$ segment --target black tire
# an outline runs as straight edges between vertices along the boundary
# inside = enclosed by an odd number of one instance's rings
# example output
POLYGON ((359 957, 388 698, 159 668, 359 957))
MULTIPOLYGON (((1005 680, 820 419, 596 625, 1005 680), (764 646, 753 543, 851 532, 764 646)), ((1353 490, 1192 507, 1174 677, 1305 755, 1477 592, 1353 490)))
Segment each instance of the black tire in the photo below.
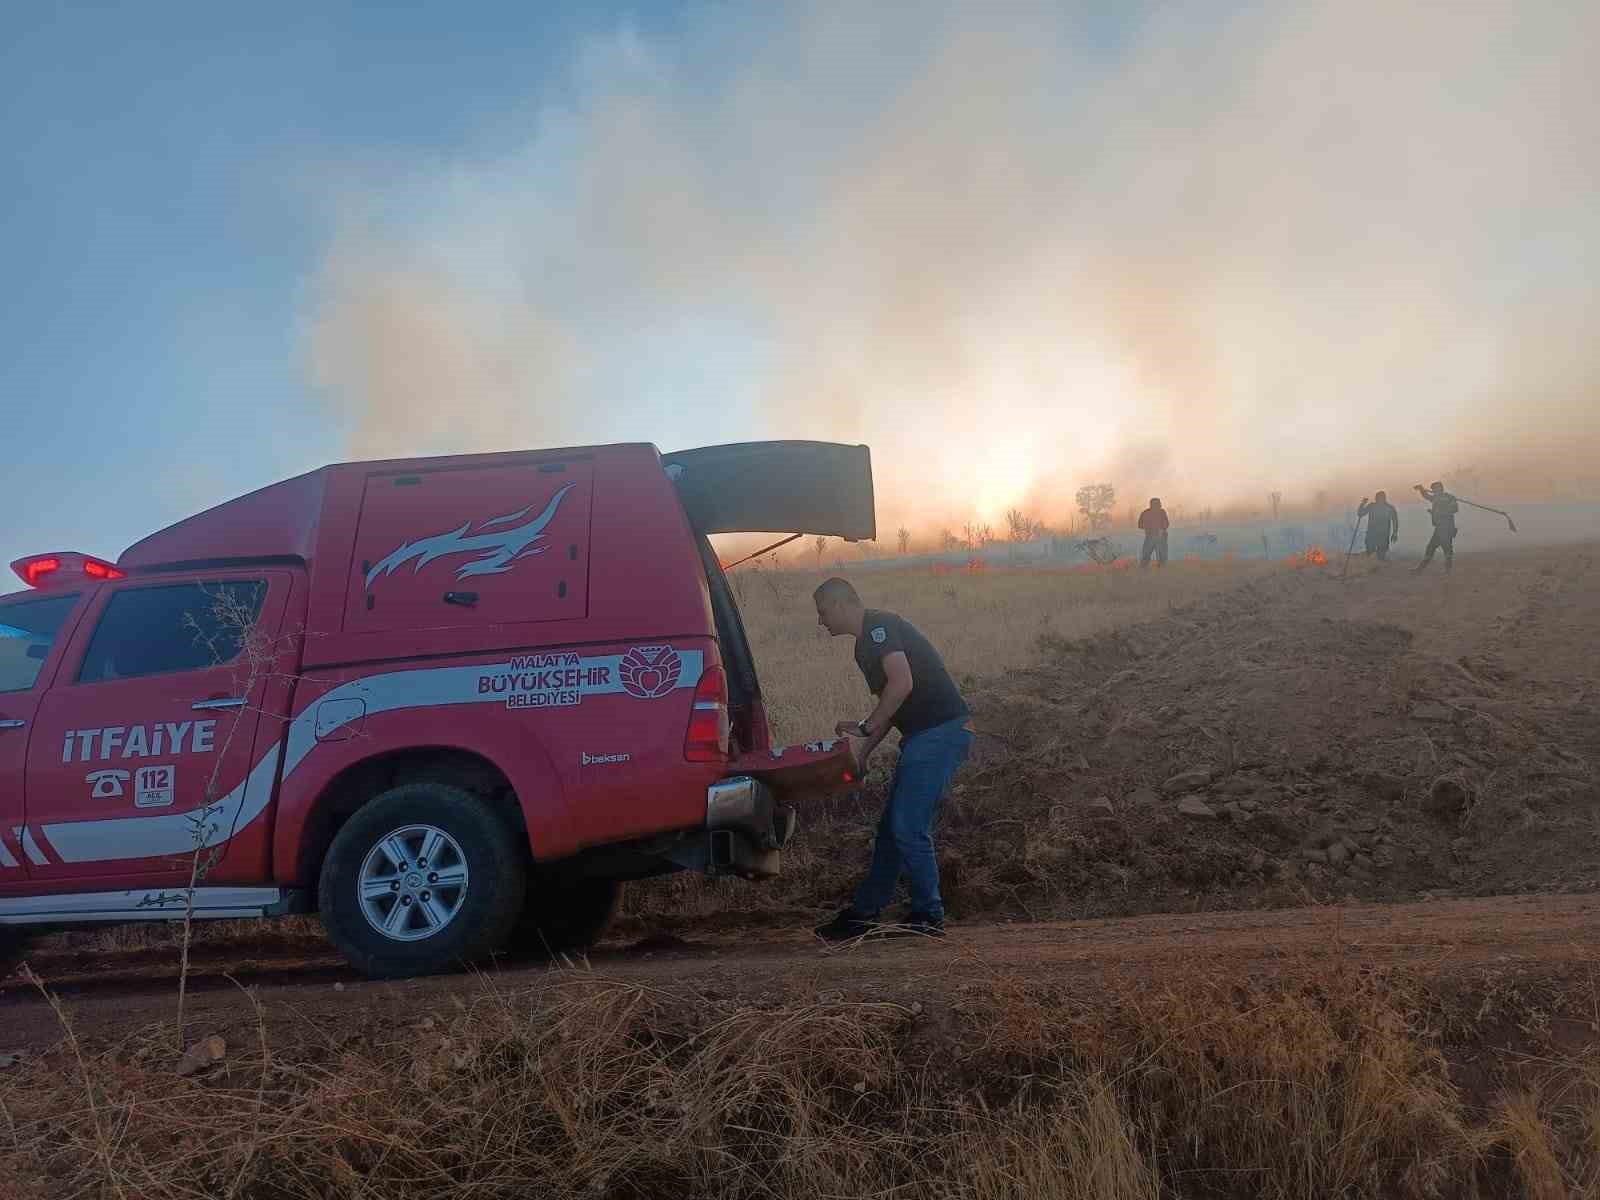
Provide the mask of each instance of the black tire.
POLYGON ((376 796, 353 815, 334 838, 322 866, 319 887, 321 917, 330 938, 356 968, 374 978, 397 978, 435 973, 469 963, 501 947, 524 908, 526 885, 525 854, 519 838, 485 802, 463 789, 432 781, 400 785, 376 796), (453 914, 436 933, 405 942, 385 934, 369 921, 358 893, 362 867, 377 846, 394 831, 413 825, 430 825, 456 841, 469 874, 453 914))
POLYGON ((526 953, 550 953, 586 949, 597 941, 621 907, 622 883, 608 879, 580 879, 564 882, 541 882, 530 885, 525 906, 506 943, 512 951, 526 953))

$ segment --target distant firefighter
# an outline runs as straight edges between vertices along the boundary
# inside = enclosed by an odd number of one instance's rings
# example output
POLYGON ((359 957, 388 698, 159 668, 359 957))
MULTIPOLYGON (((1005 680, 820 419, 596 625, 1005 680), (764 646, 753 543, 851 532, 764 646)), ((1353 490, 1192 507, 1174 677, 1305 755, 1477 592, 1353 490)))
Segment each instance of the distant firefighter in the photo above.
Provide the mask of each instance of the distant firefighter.
POLYGON ((1147 568, 1153 555, 1159 566, 1164 566, 1168 559, 1168 545, 1170 521, 1167 513, 1163 508, 1160 498, 1152 497, 1148 508, 1139 516, 1137 526, 1145 534, 1141 555, 1141 568, 1147 568))
POLYGON ((1371 502, 1364 497, 1358 509, 1358 519, 1363 516, 1368 518, 1365 546, 1367 554, 1375 554, 1379 562, 1387 562, 1389 558, 1389 546, 1398 539, 1399 522, 1397 509, 1387 501, 1386 491, 1379 490, 1371 502))
POLYGON ((1445 490, 1441 481, 1434 481, 1430 488, 1414 485, 1416 491, 1430 503, 1430 515, 1433 525, 1433 534, 1427 545, 1424 557, 1413 570, 1420 571, 1430 565, 1436 552, 1442 549, 1444 557, 1444 568, 1447 574, 1453 570, 1453 544, 1456 534, 1456 519, 1459 508, 1457 498, 1445 490))

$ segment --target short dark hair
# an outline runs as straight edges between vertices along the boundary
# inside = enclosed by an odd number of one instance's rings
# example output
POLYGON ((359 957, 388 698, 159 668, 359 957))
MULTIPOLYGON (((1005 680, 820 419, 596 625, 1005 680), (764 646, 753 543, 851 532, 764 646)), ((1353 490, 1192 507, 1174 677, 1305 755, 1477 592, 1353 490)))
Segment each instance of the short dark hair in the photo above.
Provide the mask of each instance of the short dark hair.
POLYGON ((862 603, 859 595, 851 583, 841 577, 833 577, 826 580, 816 588, 813 594, 814 601, 820 603, 825 600, 836 601, 846 601, 856 604, 862 603))

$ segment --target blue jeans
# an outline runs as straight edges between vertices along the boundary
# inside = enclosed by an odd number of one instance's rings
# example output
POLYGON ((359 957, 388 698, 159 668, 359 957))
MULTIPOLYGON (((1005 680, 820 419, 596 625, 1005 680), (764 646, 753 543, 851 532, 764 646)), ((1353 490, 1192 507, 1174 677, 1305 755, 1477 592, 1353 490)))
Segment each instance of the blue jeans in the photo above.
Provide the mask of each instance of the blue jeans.
POLYGON ((857 915, 870 920, 892 901, 902 870, 909 876, 912 911, 942 920, 944 914, 932 834, 932 823, 952 778, 969 754, 974 739, 967 716, 922 731, 903 741, 890 792, 878 829, 870 869, 858 890, 852 907, 857 915))

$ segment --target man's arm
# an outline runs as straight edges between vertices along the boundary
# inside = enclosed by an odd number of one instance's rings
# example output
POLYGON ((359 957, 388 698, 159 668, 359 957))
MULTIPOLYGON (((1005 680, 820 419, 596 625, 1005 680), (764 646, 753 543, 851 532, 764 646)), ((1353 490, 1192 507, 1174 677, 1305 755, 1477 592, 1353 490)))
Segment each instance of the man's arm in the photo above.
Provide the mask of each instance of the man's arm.
POLYGON ((908 659, 904 651, 896 650, 885 655, 881 661, 885 671, 886 684, 873 711, 864 722, 868 732, 863 739, 855 722, 841 721, 836 725, 835 734, 850 737, 855 745, 858 766, 864 770, 868 758, 890 731, 890 721, 912 691, 914 682, 908 659))
POLYGON ((887 734, 890 721, 913 690, 914 682, 908 658, 904 651, 894 651, 882 659, 887 682, 872 713, 866 720, 869 741, 874 746, 887 734))

